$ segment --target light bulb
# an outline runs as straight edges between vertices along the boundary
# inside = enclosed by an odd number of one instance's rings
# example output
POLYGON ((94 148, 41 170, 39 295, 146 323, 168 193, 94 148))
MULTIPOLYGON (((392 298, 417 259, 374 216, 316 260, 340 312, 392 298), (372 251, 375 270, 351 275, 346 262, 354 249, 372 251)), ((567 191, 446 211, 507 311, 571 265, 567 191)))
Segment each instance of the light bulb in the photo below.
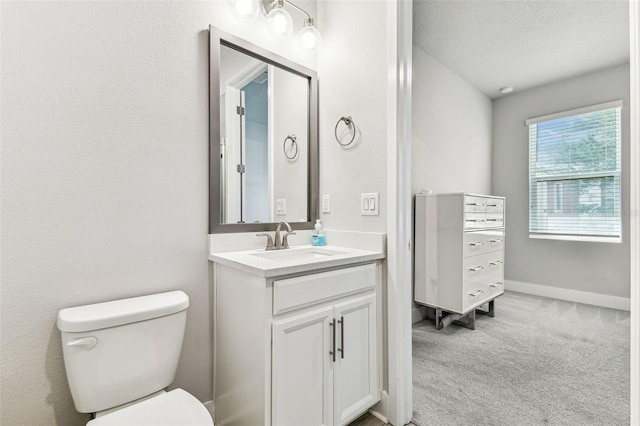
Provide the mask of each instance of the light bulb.
POLYGON ((257 17, 259 12, 259 0, 233 0, 231 3, 232 12, 237 19, 242 22, 247 23, 254 21, 257 17))
POLYGON ((267 23, 268 29, 274 38, 281 40, 288 38, 292 34, 293 28, 293 23, 290 15, 283 7, 276 7, 271 10, 267 16, 267 23))
POLYGON ((313 25, 313 20, 309 20, 312 22, 305 21, 305 26, 297 34, 299 46, 304 50, 316 52, 320 49, 321 45, 322 39, 321 35, 317 28, 313 25))

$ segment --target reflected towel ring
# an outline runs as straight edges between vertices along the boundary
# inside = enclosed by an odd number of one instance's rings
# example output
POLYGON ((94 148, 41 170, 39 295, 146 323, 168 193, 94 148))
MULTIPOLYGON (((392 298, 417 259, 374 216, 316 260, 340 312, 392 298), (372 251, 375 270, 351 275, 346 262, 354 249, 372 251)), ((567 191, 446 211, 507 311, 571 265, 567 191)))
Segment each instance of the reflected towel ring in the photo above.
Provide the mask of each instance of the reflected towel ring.
POLYGON ((296 158, 298 154, 298 148, 296 140, 296 135, 288 135, 285 139, 283 143, 283 150, 285 155, 288 159, 292 160, 296 158), (291 140, 291 149, 295 149, 293 153, 294 154, 290 156, 287 151, 286 144, 288 140, 291 140))
POLYGON ((350 145, 354 142, 356 135, 356 127, 354 122, 351 116, 344 116, 340 118, 336 124, 334 131, 335 137, 337 141, 341 146, 345 147, 350 145), (337 133, 338 126, 341 121, 342 121, 349 127, 353 127, 352 132, 352 136, 351 140, 347 143, 342 143, 337 133))

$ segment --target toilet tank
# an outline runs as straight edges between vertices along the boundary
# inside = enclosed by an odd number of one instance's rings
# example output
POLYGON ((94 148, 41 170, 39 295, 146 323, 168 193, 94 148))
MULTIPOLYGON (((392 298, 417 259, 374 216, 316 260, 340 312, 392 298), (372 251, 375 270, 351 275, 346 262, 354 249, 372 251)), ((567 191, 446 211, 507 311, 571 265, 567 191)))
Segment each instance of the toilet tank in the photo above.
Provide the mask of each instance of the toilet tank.
POLYGON ((58 314, 57 325, 61 332, 64 361, 68 381, 76 409, 80 412, 96 412, 124 404, 166 388, 174 379, 181 351, 189 302, 188 296, 182 290, 63 309, 58 314))

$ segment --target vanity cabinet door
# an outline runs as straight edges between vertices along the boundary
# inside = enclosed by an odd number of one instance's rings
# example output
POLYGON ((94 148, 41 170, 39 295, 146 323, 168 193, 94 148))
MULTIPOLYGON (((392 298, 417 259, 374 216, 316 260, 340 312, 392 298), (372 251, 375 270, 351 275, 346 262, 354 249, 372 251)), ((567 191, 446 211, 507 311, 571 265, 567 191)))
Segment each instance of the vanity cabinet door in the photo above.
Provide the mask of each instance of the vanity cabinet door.
POLYGON ((329 306, 296 316, 273 322, 272 406, 272 425, 282 426, 291 425, 332 425, 333 373, 332 358, 329 352, 333 350, 334 316, 333 307, 329 306))
POLYGON ((354 420, 365 410, 379 400, 377 368, 376 319, 376 296, 374 294, 357 298, 335 305, 334 314, 338 341, 336 345, 337 350, 336 365, 334 377, 334 399, 335 425, 341 425, 348 424, 354 420))

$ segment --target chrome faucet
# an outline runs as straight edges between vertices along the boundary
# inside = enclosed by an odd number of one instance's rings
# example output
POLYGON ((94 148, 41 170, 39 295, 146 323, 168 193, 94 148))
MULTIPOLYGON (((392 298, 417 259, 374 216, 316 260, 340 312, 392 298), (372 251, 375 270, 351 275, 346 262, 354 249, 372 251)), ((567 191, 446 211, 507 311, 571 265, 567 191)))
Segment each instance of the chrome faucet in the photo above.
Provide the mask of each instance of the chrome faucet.
POLYGON ((286 222, 279 222, 276 227, 274 237, 273 239, 268 233, 257 234, 257 236, 267 236, 267 244, 265 250, 276 250, 285 249, 289 248, 288 243, 287 237, 290 235, 295 235, 296 233, 292 231, 291 226, 286 222), (284 234, 281 240, 280 234, 282 225, 286 226, 287 230, 284 234))

